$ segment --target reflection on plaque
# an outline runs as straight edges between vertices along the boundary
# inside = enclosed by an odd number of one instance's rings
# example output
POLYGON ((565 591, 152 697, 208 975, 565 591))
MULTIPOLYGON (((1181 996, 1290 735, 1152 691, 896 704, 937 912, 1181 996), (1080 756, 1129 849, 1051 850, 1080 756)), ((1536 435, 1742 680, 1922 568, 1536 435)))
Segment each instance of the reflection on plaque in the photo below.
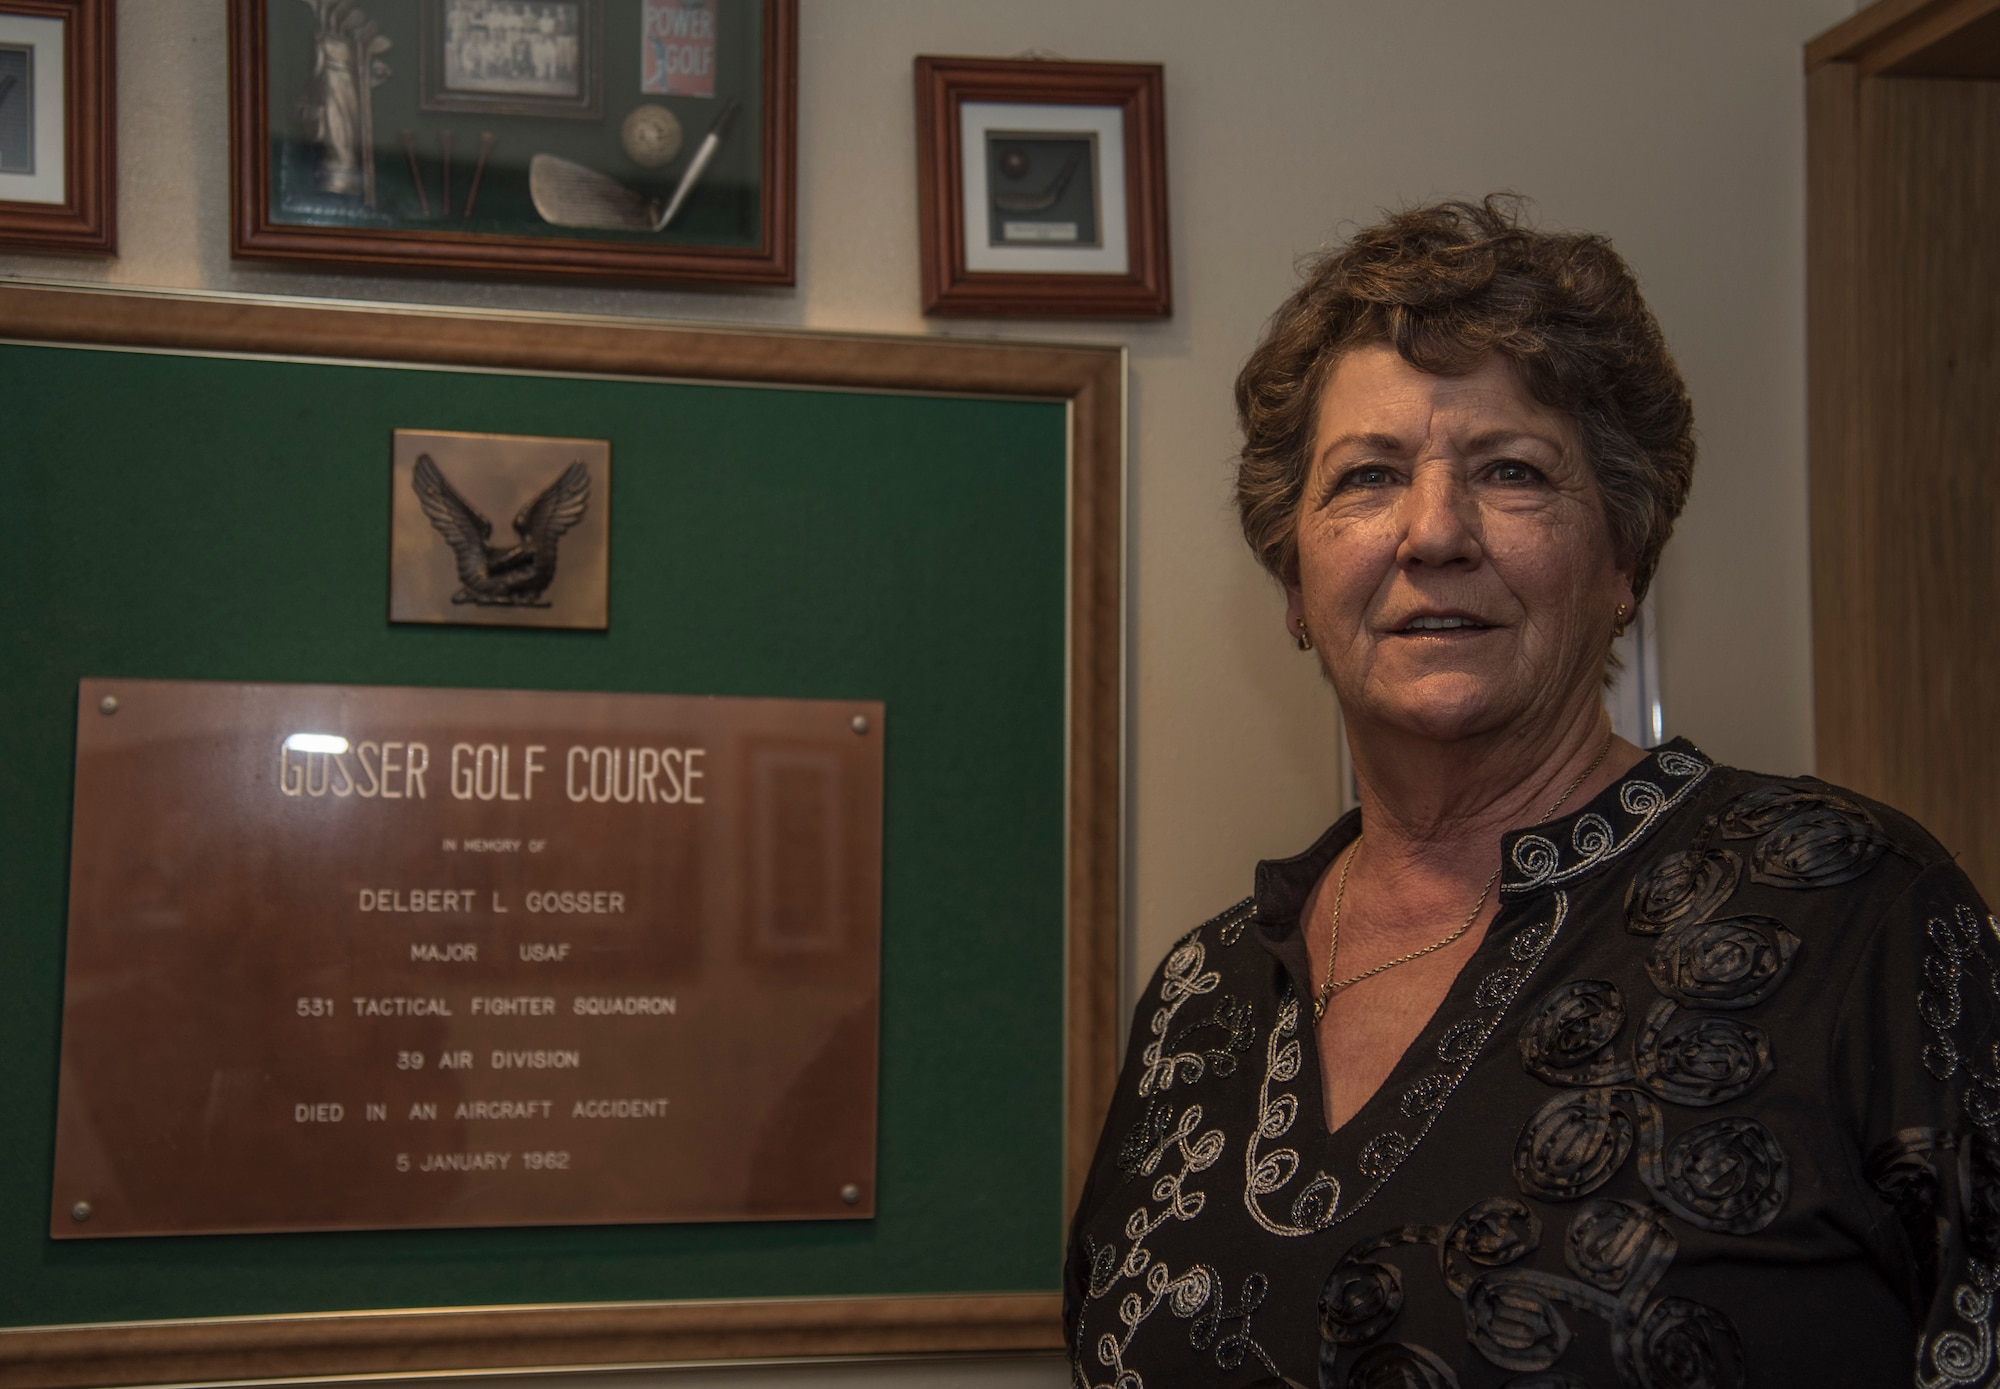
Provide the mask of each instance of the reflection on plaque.
POLYGON ((753 746, 749 760, 759 818, 752 829, 746 886, 754 903, 755 942, 760 950, 777 953, 831 953, 841 949, 847 902, 837 866, 842 859, 838 764, 823 748, 753 746))
POLYGON ((270 1230, 866 1217, 874 1212, 882 794, 882 706, 863 702, 106 680, 82 682, 52 1235, 61 1237, 270 1230))

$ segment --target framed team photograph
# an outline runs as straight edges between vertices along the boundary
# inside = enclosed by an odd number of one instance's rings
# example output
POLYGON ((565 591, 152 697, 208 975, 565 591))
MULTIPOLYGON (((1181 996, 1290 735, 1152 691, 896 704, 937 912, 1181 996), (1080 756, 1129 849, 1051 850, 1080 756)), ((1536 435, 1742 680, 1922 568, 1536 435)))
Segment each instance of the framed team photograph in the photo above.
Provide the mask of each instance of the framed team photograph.
POLYGON ((599 71, 602 41, 598 0, 424 0, 421 108, 427 111, 602 119, 603 109, 599 71))
POLYGON ((0 247, 33 251, 109 253, 116 249, 113 210, 114 53, 112 0, 0 0, 0 247))
POLYGON ((1159 65, 921 57, 916 60, 924 310, 930 314, 1156 317, 1171 314, 1165 192, 1163 72, 1159 65))

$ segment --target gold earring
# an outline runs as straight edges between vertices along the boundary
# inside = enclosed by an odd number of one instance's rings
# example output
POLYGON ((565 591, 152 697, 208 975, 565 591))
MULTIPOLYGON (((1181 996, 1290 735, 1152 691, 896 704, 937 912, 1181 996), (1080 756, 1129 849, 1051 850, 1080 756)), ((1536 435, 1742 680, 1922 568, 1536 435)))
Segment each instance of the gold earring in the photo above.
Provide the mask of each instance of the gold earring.
POLYGON ((1627 629, 1628 621, 1628 607, 1622 601, 1618 606, 1614 615, 1614 638, 1622 637, 1627 629))
POLYGON ((1312 645, 1306 624, 1302 618, 1298 625, 1296 640, 1298 651, 1305 652, 1312 650, 1312 645))

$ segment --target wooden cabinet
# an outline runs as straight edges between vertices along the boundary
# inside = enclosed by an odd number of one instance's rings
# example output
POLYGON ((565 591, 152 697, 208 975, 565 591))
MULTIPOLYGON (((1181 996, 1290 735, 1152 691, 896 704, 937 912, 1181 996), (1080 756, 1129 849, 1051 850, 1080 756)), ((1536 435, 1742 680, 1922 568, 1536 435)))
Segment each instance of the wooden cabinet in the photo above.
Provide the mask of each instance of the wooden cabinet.
POLYGON ((1954 853, 1990 901, 2000 904, 2000 0, 1882 0, 1807 45, 1809 450, 1816 730, 1819 773, 1914 814, 1954 853))

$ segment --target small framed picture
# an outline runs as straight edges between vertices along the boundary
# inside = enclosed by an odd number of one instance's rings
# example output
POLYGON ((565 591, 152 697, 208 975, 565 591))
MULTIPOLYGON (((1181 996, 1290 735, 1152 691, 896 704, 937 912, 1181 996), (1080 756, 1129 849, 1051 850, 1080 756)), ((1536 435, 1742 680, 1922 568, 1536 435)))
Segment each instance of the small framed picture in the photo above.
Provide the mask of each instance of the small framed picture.
POLYGON ((393 438, 390 622, 604 629, 608 627, 610 443, 602 440, 397 429, 393 438))
POLYGON ((0 247, 38 251, 109 253, 115 250, 113 211, 113 20, 111 0, 0 0, 0 247))
POLYGON ((1159 65, 919 57, 916 61, 924 308, 928 314, 1162 317, 1171 313, 1165 186, 1163 70, 1159 65))
POLYGON ((425 111, 602 119, 604 105, 600 80, 601 40, 598 0, 424 0, 421 105, 425 111))

